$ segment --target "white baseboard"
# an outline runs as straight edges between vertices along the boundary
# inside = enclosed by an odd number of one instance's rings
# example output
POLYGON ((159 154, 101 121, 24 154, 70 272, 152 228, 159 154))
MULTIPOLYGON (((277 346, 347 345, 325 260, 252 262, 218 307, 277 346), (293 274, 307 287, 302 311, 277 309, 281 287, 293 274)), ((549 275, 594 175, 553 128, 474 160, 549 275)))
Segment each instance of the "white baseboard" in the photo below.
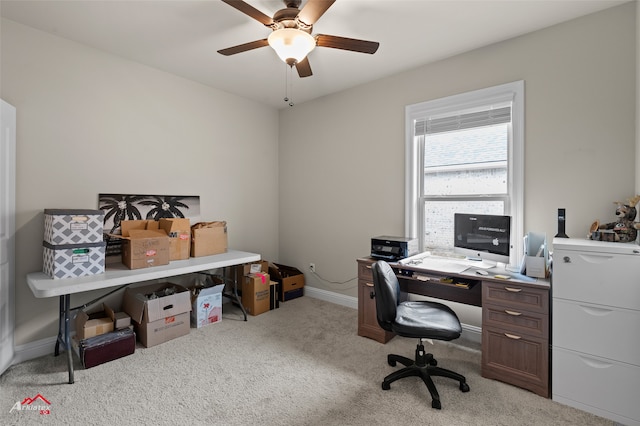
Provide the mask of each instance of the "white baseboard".
POLYGON ((356 297, 343 295, 338 293, 307 286, 304 286, 304 295, 333 303, 354 309, 358 309, 358 302, 356 297))
POLYGON ((13 365, 36 358, 47 355, 54 355, 55 344, 57 340, 57 337, 51 337, 17 346, 14 349, 14 356, 12 364, 13 365))

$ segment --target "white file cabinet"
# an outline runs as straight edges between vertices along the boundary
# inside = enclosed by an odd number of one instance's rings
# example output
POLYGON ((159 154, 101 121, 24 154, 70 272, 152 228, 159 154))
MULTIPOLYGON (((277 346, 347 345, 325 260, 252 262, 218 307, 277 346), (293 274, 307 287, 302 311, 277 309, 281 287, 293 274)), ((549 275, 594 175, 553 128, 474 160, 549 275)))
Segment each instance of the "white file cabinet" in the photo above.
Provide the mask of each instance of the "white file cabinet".
POLYGON ((554 238, 553 243, 552 310, 552 400, 575 407, 626 425, 640 425, 640 402, 638 390, 640 378, 640 246, 633 243, 616 243, 574 239, 554 238))

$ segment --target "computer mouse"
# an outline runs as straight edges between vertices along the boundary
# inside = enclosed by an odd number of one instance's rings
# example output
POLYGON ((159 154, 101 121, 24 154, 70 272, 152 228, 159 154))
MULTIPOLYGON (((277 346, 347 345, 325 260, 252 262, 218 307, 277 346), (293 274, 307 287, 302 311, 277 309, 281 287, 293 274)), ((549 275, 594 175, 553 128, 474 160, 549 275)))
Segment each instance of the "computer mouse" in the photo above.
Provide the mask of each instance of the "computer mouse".
POLYGON ((480 275, 486 276, 490 274, 487 271, 483 270, 477 270, 476 273, 480 275))

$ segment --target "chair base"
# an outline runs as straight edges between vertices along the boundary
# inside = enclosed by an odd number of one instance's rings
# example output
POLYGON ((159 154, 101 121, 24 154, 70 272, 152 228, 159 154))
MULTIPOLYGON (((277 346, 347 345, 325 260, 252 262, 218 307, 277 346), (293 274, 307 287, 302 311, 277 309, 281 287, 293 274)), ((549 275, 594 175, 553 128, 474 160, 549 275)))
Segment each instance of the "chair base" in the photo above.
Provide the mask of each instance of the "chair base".
POLYGON ((427 387, 432 397, 432 408, 441 409, 441 404, 439 395, 431 376, 438 376, 447 377, 459 381, 459 389, 463 392, 468 392, 470 389, 464 376, 447 369, 437 367, 437 362, 431 353, 425 353, 424 346, 421 341, 417 344, 415 360, 412 360, 403 356, 392 354, 388 354, 388 364, 395 367, 398 362, 405 366, 405 368, 390 374, 383 379, 382 386, 382 390, 389 390, 391 382, 407 377, 417 376, 421 378, 427 387))

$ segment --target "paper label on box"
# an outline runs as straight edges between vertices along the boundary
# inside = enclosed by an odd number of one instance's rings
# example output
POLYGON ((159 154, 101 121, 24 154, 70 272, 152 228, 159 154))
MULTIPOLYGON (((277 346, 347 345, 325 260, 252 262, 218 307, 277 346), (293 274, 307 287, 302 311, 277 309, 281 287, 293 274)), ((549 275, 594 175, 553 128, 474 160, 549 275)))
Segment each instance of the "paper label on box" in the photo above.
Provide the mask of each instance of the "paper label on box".
POLYGON ((147 250, 145 254, 146 254, 147 257, 155 256, 157 253, 157 251, 153 249, 149 249, 151 250, 147 250))
POLYGON ((73 255, 72 258, 72 263, 75 264, 81 263, 85 263, 89 262, 89 256, 85 254, 81 255, 73 255))
POLYGON ((70 225, 70 229, 73 231, 84 230, 88 229, 88 224, 85 222, 80 222, 82 223, 76 222, 72 222, 70 225))

